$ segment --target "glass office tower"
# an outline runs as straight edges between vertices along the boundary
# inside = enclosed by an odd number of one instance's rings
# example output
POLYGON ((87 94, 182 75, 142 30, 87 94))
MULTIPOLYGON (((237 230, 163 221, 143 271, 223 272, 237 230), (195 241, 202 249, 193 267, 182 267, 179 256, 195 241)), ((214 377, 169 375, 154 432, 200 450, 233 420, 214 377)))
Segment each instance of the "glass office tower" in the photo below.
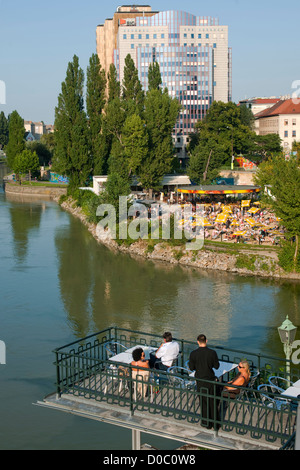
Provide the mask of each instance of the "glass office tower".
POLYGON ((140 81, 146 91, 148 87, 148 72, 149 64, 155 62, 159 63, 163 87, 167 87, 170 95, 177 98, 183 106, 174 130, 174 143, 178 150, 178 157, 183 158, 187 157, 185 148, 189 135, 193 130, 195 123, 204 117, 211 104, 215 100, 226 102, 231 100, 231 52, 228 48, 228 27, 219 25, 218 19, 207 17, 200 17, 181 11, 166 11, 157 13, 150 17, 141 16, 127 21, 123 19, 119 24, 117 36, 117 47, 114 51, 114 61, 119 75, 119 79, 122 83, 125 57, 130 53, 138 70, 140 81))

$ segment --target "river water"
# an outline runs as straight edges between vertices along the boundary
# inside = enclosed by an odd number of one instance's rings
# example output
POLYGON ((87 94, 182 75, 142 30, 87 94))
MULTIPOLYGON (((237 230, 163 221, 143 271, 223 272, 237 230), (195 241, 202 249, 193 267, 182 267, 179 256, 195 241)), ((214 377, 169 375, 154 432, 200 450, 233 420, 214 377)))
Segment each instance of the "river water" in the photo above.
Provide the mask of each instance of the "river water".
MULTIPOLYGON (((62 210, 57 204, 49 200, 12 198, 0 190, 0 284, 1 288, 0 339, 6 344, 6 364, 0 365, 0 449, 131 449, 131 435, 129 431, 33 405, 47 394, 54 391, 55 373, 53 349, 81 337, 113 325, 126 328, 162 334, 167 329, 175 335, 193 341, 199 333, 204 332, 211 343, 250 351, 282 356, 282 347, 276 330, 287 314, 295 325, 300 326, 300 283, 237 276, 225 273, 201 271, 131 258, 127 255, 113 253, 97 243, 81 222, 62 210)), ((176 443, 143 435, 142 440, 162 449, 176 447, 176 443)))

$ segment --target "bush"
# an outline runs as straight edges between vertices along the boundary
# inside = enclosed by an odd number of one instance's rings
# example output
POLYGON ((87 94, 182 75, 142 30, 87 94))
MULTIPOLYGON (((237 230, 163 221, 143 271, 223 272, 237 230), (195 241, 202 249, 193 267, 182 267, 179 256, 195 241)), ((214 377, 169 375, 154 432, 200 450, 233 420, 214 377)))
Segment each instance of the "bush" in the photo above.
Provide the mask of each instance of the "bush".
MULTIPOLYGON (((295 243, 291 243, 290 241, 286 241, 283 245, 278 255, 279 263, 280 267, 281 267, 287 272, 293 272, 294 270, 294 259, 295 247, 295 243)), ((297 261, 296 266, 296 272, 300 272, 300 253, 298 253, 297 261)))

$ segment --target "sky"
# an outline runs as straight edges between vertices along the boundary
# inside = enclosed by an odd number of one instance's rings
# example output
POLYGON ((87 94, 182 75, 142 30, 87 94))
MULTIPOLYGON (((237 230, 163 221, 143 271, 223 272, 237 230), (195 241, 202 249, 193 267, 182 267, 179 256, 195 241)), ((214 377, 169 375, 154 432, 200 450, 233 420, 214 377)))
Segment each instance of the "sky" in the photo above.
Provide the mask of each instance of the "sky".
MULTIPOLYGON (((130 2, 95 0, 53 0, 46 2, 11 0, 0 0, 0 112, 4 111, 6 116, 15 109, 25 120, 42 121, 46 124, 53 124, 57 99, 61 89, 61 84, 65 79, 67 67, 75 53, 79 58, 80 67, 86 72, 90 56, 96 52, 96 25, 104 23, 106 18, 112 18, 118 6, 134 4, 130 2)), ((296 93, 297 81, 300 85, 300 66, 299 53, 300 39, 299 30, 300 4, 299 0, 291 0, 287 2, 280 0, 213 0, 204 2, 200 0, 150 0, 136 3, 150 5, 154 11, 182 10, 197 16, 207 16, 218 17, 220 25, 228 25, 229 35, 229 45, 232 49, 233 64, 232 75, 232 98, 235 103, 244 98, 278 96, 296 93)))

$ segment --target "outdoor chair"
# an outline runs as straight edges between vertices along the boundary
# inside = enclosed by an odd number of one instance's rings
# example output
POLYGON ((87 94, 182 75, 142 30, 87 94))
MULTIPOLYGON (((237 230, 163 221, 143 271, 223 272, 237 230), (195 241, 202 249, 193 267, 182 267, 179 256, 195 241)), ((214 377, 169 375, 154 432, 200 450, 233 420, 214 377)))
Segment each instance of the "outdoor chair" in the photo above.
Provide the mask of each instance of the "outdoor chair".
POLYGON ((194 389, 196 384, 196 381, 190 378, 190 374, 191 372, 189 369, 181 367, 175 366, 171 366, 167 371, 169 384, 179 388, 194 389))
POLYGON ((284 408, 290 408, 290 401, 286 399, 274 395, 280 395, 281 392, 282 394, 282 389, 279 388, 274 385, 266 384, 260 384, 257 389, 259 392, 263 392, 264 393, 259 393, 260 398, 263 404, 264 404, 268 407, 273 408, 280 410, 284 408))
POLYGON ((281 389, 281 392, 285 391, 288 387, 293 385, 293 382, 292 382, 285 378, 278 376, 273 376, 269 377, 268 381, 271 386, 275 386, 281 389))
POLYGON ((111 358, 111 357, 116 355, 126 350, 127 348, 122 344, 118 342, 109 342, 105 347, 106 352, 107 354, 107 358, 111 358))

